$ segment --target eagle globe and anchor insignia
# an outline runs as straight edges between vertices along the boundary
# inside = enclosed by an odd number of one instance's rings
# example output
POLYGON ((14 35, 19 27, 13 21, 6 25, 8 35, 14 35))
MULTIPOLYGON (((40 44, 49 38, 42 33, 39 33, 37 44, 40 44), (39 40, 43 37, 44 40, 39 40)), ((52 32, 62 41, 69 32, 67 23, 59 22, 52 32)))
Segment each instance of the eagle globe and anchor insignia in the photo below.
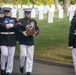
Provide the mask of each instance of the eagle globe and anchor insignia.
POLYGON ((26 34, 29 35, 34 35, 35 33, 35 27, 34 22, 29 23, 31 24, 26 25, 26 34))

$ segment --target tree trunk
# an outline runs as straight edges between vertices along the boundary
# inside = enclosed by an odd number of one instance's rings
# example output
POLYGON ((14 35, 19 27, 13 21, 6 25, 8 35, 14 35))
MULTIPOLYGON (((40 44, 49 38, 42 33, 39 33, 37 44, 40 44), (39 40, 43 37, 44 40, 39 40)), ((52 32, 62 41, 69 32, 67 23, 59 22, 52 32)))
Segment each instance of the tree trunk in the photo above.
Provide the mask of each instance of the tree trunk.
POLYGON ((67 12, 68 8, 70 5, 70 0, 63 0, 63 7, 65 14, 67 12))
POLYGON ((57 9, 58 4, 59 0, 54 0, 55 8, 57 9))

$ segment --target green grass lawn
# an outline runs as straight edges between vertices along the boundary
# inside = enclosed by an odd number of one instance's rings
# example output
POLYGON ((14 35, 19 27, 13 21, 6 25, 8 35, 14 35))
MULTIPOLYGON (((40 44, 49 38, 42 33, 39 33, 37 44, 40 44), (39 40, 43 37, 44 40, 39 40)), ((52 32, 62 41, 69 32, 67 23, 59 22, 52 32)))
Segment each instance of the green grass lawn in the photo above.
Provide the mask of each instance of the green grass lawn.
MULTIPOLYGON (((35 36, 35 49, 34 58, 40 58, 48 60, 52 60, 62 62, 72 63, 72 60, 71 51, 68 47, 68 38, 69 30, 70 22, 68 21, 68 17, 64 17, 63 19, 59 19, 56 15, 54 18, 54 22, 50 24, 51 23, 47 23, 47 16, 45 16, 44 20, 38 20, 38 18, 35 19, 37 20, 40 30, 40 34, 37 36, 35 36)), ((16 55, 19 55, 19 46, 17 45, 16 55)))

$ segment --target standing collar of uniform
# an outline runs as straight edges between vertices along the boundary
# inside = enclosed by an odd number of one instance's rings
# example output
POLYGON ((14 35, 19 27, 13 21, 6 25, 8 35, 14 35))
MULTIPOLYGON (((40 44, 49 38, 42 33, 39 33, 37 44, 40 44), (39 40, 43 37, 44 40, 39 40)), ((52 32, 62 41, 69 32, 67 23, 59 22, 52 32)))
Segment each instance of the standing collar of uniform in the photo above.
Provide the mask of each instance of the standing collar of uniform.
POLYGON ((11 18, 11 16, 4 16, 4 18, 11 18))
POLYGON ((26 20, 29 20, 31 18, 25 17, 26 20))
POLYGON ((72 17, 76 17, 76 15, 75 15, 72 17))

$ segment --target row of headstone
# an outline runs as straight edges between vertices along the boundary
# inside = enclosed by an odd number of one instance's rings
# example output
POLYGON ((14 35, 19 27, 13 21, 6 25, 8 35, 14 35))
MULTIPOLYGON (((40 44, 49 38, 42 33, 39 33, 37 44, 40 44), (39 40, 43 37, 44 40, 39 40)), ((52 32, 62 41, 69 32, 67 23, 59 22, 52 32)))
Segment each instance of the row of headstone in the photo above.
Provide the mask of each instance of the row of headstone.
MULTIPOLYGON (((42 5, 39 6, 35 5, 34 6, 31 13, 31 17, 33 18, 37 17, 35 16, 38 15, 39 20, 43 20, 44 19, 44 15, 47 14, 48 14, 48 23, 52 23, 53 21, 54 14, 55 10, 55 6, 53 4, 50 9, 49 5, 44 6, 42 5), (51 12, 51 10, 52 10, 52 11, 51 12)), ((24 17, 24 13, 23 9, 26 8, 32 8, 32 5, 26 6, 28 5, 21 5, 23 6, 19 5, 15 6, 17 5, 12 6, 14 5, 4 5, 1 7, 11 7, 12 8, 11 15, 13 17, 17 17, 18 15, 18 19, 23 18, 24 17)))
MULTIPOLYGON (((21 9, 28 8, 32 8, 31 17, 34 18, 38 15, 39 20, 43 20, 44 19, 44 15, 47 14, 48 16, 48 23, 53 23, 53 19, 55 10, 55 5, 51 5, 51 7, 48 5, 44 5, 46 6, 42 5, 38 6, 36 5, 32 6, 32 5, 27 6, 29 5, 22 5, 18 4, 20 5, 13 5, 15 6, 11 5, 4 5, 1 7, 6 7, 4 6, 9 7, 13 8, 12 9, 11 13, 12 17, 17 17, 18 15, 18 18, 23 18, 24 16, 24 11, 21 9), (13 14, 13 12, 14 12, 14 13, 13 14)), ((71 18, 72 20, 74 13, 75 8, 76 10, 76 5, 72 6, 74 5, 72 5, 69 7, 68 8, 67 16, 69 16, 69 21, 71 21, 71 18)), ((58 18, 60 18, 60 19, 64 17, 63 13, 63 9, 61 5, 58 5, 58 18)))
POLYGON ((74 15, 74 11, 76 10, 76 5, 70 5, 70 7, 68 7, 67 17, 68 15, 69 17, 69 21, 71 21, 74 15))

